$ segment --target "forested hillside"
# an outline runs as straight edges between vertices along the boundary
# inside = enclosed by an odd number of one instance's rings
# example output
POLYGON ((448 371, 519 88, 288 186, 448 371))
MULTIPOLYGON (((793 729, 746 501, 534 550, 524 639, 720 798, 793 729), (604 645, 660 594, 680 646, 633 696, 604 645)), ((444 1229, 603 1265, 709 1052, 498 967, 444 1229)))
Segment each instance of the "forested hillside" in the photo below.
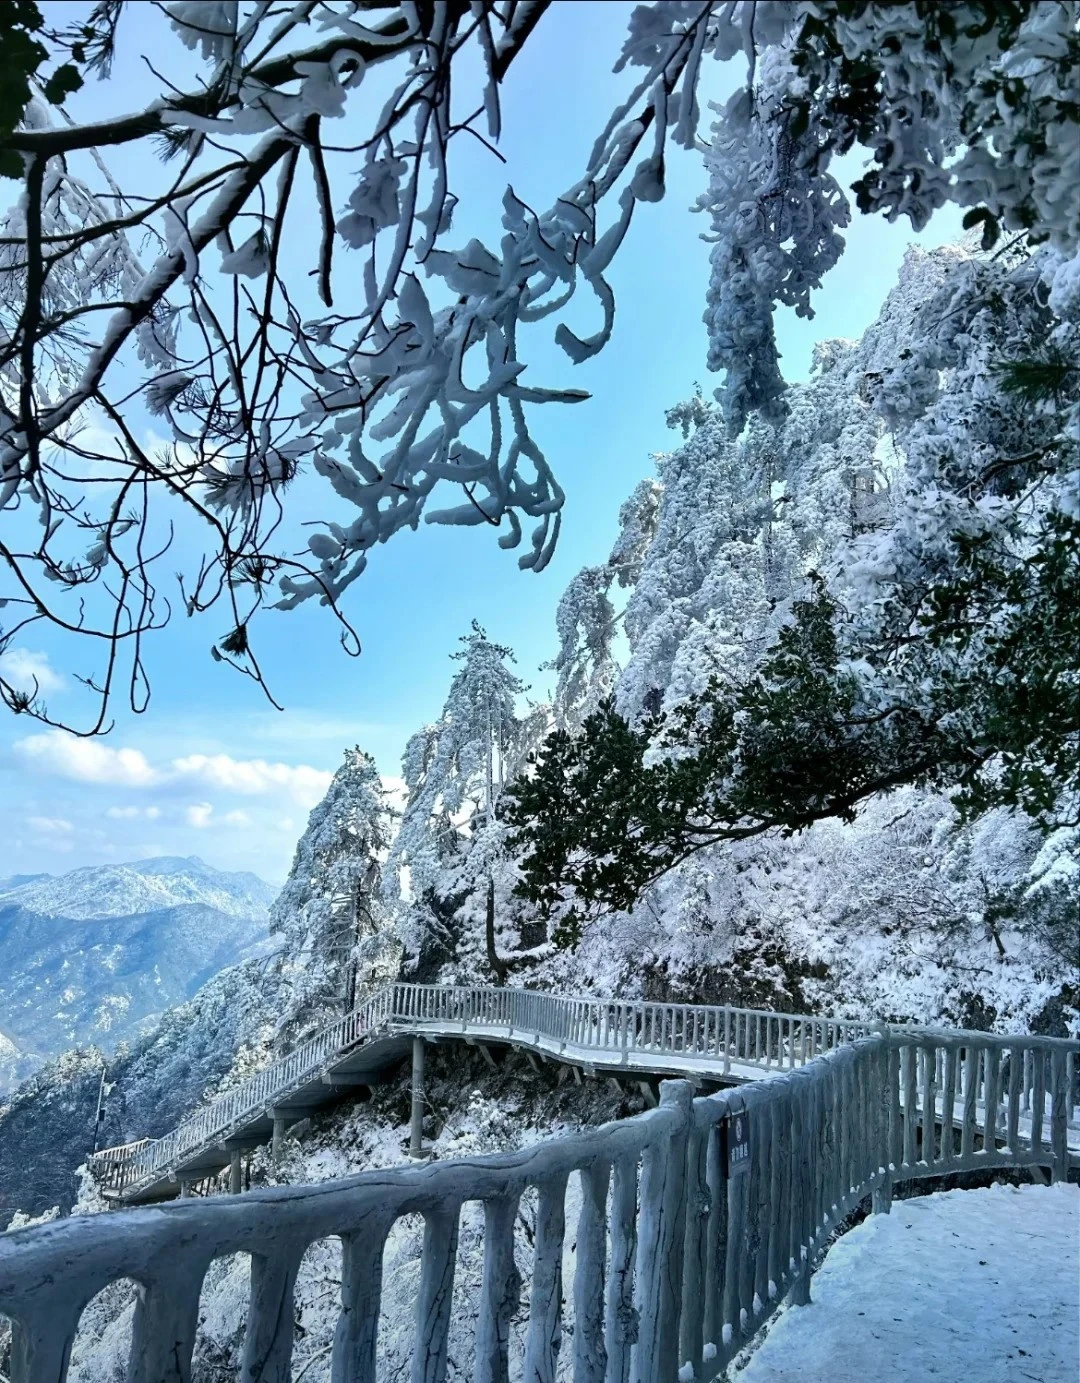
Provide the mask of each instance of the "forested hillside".
POLYGON ((219 970, 269 950, 268 909, 276 891, 252 874, 228 874, 210 868, 201 859, 162 857, 127 864, 81 868, 62 875, 0 880, 0 1096, 43 1063, 70 1048, 92 1044, 108 1052, 155 1029, 165 1011, 191 997, 219 970))
MULTIPOLYGON (((36 673, 24 684, 0 663, 2 705, 94 743, 125 696, 133 716, 151 705, 146 639, 173 617, 158 571, 180 515, 176 612, 221 619, 203 651, 275 701, 260 649, 265 611, 322 605, 348 654, 362 651, 349 601, 381 545, 424 522, 493 530, 526 571, 550 566, 566 498, 531 421, 587 399, 523 349, 535 323, 574 366, 597 358, 616 330, 615 258, 683 153, 704 159, 699 224, 711 246, 703 316, 717 388, 670 400, 671 445, 646 479, 620 486, 616 541, 568 582, 554 615, 549 662, 536 670, 472 619, 397 767, 349 744, 267 914, 270 938, 232 938, 243 959, 189 991, 225 958, 213 918, 245 918, 258 881, 222 891, 200 873, 165 904, 161 874, 101 872, 97 902, 48 877, 11 880, 0 894, 0 940, 31 957, 0 1012, 0 1072, 45 1040, 13 1017, 58 1024, 75 1047, 43 1065, 0 1105, 0 1222, 107 1208, 86 1161, 92 1148, 157 1137, 395 979, 717 1003, 881 1021, 1075 1036, 1080 1029, 1080 103, 1080 4, 673 0, 628 6, 613 95, 561 194, 531 207, 498 171, 496 211, 476 230, 451 183, 458 134, 500 158, 501 86, 547 11, 587 50, 586 6, 544 4, 247 6, 180 2, 157 7, 160 32, 186 61, 156 96, 139 114, 86 119, 58 109, 92 71, 109 79, 123 5, 96 5, 83 28, 52 34, 20 7, 19 73, 25 92, 0 119, 0 172, 17 180, 0 249, 0 492, 30 538, 4 547, 0 659, 41 623, 82 689, 54 712, 36 673), (822 340, 802 381, 781 372, 778 315, 809 317, 825 276, 844 285, 844 235, 854 209, 922 231, 950 203, 969 234, 962 244, 912 249, 860 338, 822 340), (70 929, 108 920, 105 950, 48 970, 31 941, 48 916, 70 929), (170 969, 141 949, 131 992, 93 989, 124 949, 165 942, 187 959, 170 969), (103 160, 156 142, 157 186, 135 195, 103 160), (840 180, 850 153, 864 160, 850 199, 840 180), (131 1041, 102 1051, 123 1006, 131 1041), (84 675, 81 648, 93 637, 99 670, 84 675)), ((430 1053, 422 1133, 433 1157, 519 1148, 560 1130, 639 1112, 652 1090, 459 1044, 430 1053)), ((288 1129, 282 1154, 243 1149, 250 1185, 303 1184, 406 1160, 408 1072, 373 1090, 322 1077, 341 1101, 288 1129)), ((336 1377, 351 1327, 340 1240, 311 1245, 296 1277, 296 1381, 336 1377)), ((250 1268, 243 1255, 213 1260, 202 1289, 191 1383, 225 1383, 240 1367, 250 1268)), ((425 1228, 415 1214, 394 1223, 384 1257, 379 1383, 406 1377, 425 1228)), ((89 1303, 70 1359, 69 1383, 122 1383, 137 1289, 124 1278, 89 1303)), ((413 1359, 413 1373, 464 1378, 475 1340, 485 1212, 461 1209, 449 1356, 413 1359)), ((518 1367, 527 1324, 511 1307, 532 1265, 540 1203, 532 1188, 514 1206, 508 1278, 488 1343, 493 1377, 518 1367)), ((822 1142, 847 1159, 857 1109, 837 1080, 822 1142)), ((649 1153, 649 1205, 669 1227, 683 1181, 649 1153)), ((804 1125, 767 1123, 766 1202, 804 1125)), ((777 1243, 741 1212, 763 1300, 777 1243)), ((660 321, 636 346, 637 378, 669 347, 660 321)), ((554 103, 574 99, 535 74, 541 139, 554 103)), ((976 1093, 967 1043, 964 1142, 973 1143, 976 1093)), ((563 1350, 551 1377, 581 1376, 586 1347, 563 1350)), ((931 1172, 935 1105, 922 1107, 920 1157, 931 1172)), ((1011 1171, 1016 1169, 1019 1059, 1012 1052, 1011 1171)), ((571 1226, 590 1178, 573 1174, 565 1201, 571 1226)), ((732 1266, 738 1225, 714 1201, 732 1266)), ((564 1329, 576 1324, 567 1234, 564 1329)), ((910 1086, 904 1087, 905 1157, 915 1154, 910 1086)), ((139 754, 143 786, 177 787, 139 754)), ((665 1293, 683 1265, 681 1237, 663 1269, 665 1293)), ((1049 1116, 1066 1137, 1061 1080, 1049 1116)), ((874 1187, 893 1195, 875 1150, 874 1187)))
MULTIPOLYGON (((696 395, 668 415, 683 440, 623 505, 620 534, 608 561, 575 577, 558 608, 555 703, 472 728, 467 791, 430 749, 462 724, 453 688, 441 722, 413 740, 403 771, 411 794, 401 838, 423 866, 402 937, 425 976, 437 955, 445 977, 511 976, 544 983, 976 1026, 1064 1033, 1077 1014, 1077 835, 1071 791, 1054 772, 1061 742, 991 761, 986 722, 1009 711, 993 682, 993 642, 1042 638, 1076 593, 1076 570, 1067 565, 1027 590, 1014 574, 1050 560, 1058 533, 1073 535, 1076 480, 1061 433, 1070 413, 1061 396, 1034 397, 1020 362, 1036 336, 1063 351, 1075 333, 1069 276, 1058 276, 1047 302, 1030 261, 954 247, 927 254, 913 249, 878 319, 861 340, 822 342, 810 381, 789 388, 779 420, 756 417, 736 435, 719 408, 696 395), (840 716, 811 697, 840 687, 864 706, 849 713, 858 727, 935 718, 970 747, 974 774, 960 794, 943 786, 940 756, 873 791, 873 778, 828 810, 831 764, 848 750, 811 723, 790 793, 802 815, 766 819, 751 799, 727 819, 708 795, 744 789, 701 724, 718 725, 725 700, 754 691, 782 737, 759 748, 764 779, 780 773, 796 717, 840 716), (900 627, 905 602, 949 610, 965 598, 964 541, 1008 570, 980 607, 956 608, 971 627, 932 643, 921 664, 880 654, 909 644, 900 627), (518 787, 511 814, 490 811, 489 749, 532 754, 551 725, 558 728, 518 787), (830 613, 822 648, 792 648, 815 601, 830 613), (699 798, 687 799, 671 771, 680 764, 724 780, 687 779, 699 798), (485 934, 485 887, 494 897, 496 957, 485 934), (1009 774, 1033 792, 1008 792, 1009 774)), ((1055 646, 1045 676, 1063 705, 1076 693, 1065 645, 1055 646)), ((890 729, 890 742, 866 751, 903 767, 908 742, 890 729)), ((745 783, 753 764, 750 745, 738 749, 745 783)))

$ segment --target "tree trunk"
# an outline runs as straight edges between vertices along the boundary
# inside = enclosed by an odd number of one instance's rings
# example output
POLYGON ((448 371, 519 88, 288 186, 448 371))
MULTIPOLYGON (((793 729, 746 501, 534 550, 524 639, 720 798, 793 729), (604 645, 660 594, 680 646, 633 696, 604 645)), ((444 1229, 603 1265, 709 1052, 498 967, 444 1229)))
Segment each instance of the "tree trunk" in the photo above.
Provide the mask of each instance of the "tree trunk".
POLYGON ((355 1005, 356 991, 356 967, 355 948, 359 939, 359 914, 358 897, 360 886, 359 880, 354 880, 351 892, 351 905, 352 915, 349 928, 350 946, 347 955, 347 975, 345 1005, 345 1013, 351 1012, 355 1005))
POLYGON ((497 954, 495 938, 495 887, 493 877, 487 880, 487 892, 485 922, 485 937, 487 960, 496 983, 500 985, 505 981, 508 967, 506 962, 497 954))

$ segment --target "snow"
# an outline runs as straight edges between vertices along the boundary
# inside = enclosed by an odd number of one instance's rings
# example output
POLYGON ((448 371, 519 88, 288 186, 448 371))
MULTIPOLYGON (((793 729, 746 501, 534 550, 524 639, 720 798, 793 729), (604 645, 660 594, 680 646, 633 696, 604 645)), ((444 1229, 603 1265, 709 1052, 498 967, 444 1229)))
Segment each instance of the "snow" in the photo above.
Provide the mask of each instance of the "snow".
POLYGON ((980 1383, 1075 1383, 1080 1352, 1080 1187, 1063 1184, 1052 1187, 994 1185, 980 1190, 957 1190, 894 1203, 891 1215, 873 1215, 838 1241, 813 1279, 811 1306, 785 1308, 739 1377, 742 1383, 857 1383, 881 1377, 884 1360, 892 1383, 958 1382, 978 1379, 980 1383))
POLYGON ((276 891, 251 873, 226 873, 212 869, 197 857, 165 857, 130 863, 79 868, 58 877, 42 876, 23 881, 0 881, 0 907, 18 906, 38 914, 80 920, 122 917, 184 905, 201 904, 231 917, 264 920, 276 891))
MULTIPOLYGON (((644 1108, 639 1094, 618 1094, 605 1083, 583 1086, 534 1072, 523 1058, 512 1057, 492 1071, 474 1049, 431 1050, 425 1086, 430 1152, 436 1160, 513 1151, 644 1108)), ((365 1170, 409 1164, 404 1085, 377 1086, 370 1101, 325 1112, 287 1133, 276 1168, 268 1146, 252 1152, 252 1183, 257 1186, 325 1183, 365 1170)), ((305 1253, 297 1278, 293 1377, 309 1383, 329 1383, 331 1347, 340 1311, 341 1246, 336 1238, 317 1239, 305 1253)), ((423 1235, 423 1219, 409 1214, 395 1223, 385 1249, 376 1379, 382 1383, 409 1377, 423 1235)), ((237 1376, 248 1305, 249 1267, 245 1254, 214 1261, 204 1281, 199 1307, 199 1329, 192 1377, 200 1383, 237 1376)), ((122 1383, 132 1317, 132 1285, 125 1281, 100 1294, 83 1314, 68 1373, 70 1383, 122 1383)), ((483 1206, 469 1201, 462 1207, 451 1328, 451 1358, 472 1362, 483 1268, 483 1206)), ((535 1235, 536 1193, 529 1190, 522 1199, 515 1227, 515 1260, 528 1298, 535 1235)), ((576 1242, 569 1231, 564 1242, 565 1337, 573 1337, 576 1242)), ((510 1324, 511 1377, 519 1377, 528 1323, 525 1311, 510 1324)), ((566 1224, 576 1226, 581 1202, 580 1178, 572 1174, 566 1192, 566 1224)), ((95 1213, 103 1207, 86 1180, 76 1213, 95 1213)), ((558 1383, 569 1383, 574 1363, 569 1343, 560 1354, 558 1383)), ((450 1377, 472 1377, 461 1370, 450 1377)))
POLYGON ((291 977, 292 1019, 303 1022, 322 1007, 338 1013, 349 1000, 359 967, 374 978, 389 978, 397 968, 398 952, 385 929, 379 882, 381 863, 388 845, 392 819, 383 784, 372 757, 357 749, 347 750, 323 800, 312 810, 306 830, 299 841, 288 880, 271 910, 271 929, 282 934, 286 967, 291 977))
MULTIPOLYGON (((978 478, 993 455, 1025 455, 1059 425, 996 389, 994 360, 1020 357, 1041 326, 1032 315, 1029 275, 960 247, 910 251, 876 321, 858 341, 828 340, 816 350, 814 377, 786 389, 783 425, 769 426, 757 417, 733 440, 721 410, 698 394, 667 413, 683 444, 659 457, 651 493, 639 486, 621 517, 623 528, 606 565, 587 567, 570 581, 557 613, 555 723, 574 731, 602 697, 614 693, 617 711, 635 721, 646 710, 671 710, 718 679, 742 682, 761 663, 812 569, 827 575, 854 631, 841 653, 871 714, 895 702, 897 662, 872 672, 865 652, 901 608, 894 595, 953 568, 952 526, 986 532, 1017 551, 1013 528, 1035 532, 1044 520, 1034 511, 1002 519, 983 507, 978 478), (985 311, 988 296, 1002 303, 998 315, 985 311)), ((631 913, 607 916, 570 960, 556 956, 535 977, 551 987, 835 1014, 1062 1035, 1075 1029, 1077 833, 1065 828, 1045 837, 1021 811, 997 810, 963 826, 946 793, 907 789, 863 805, 853 822, 824 821, 788 839, 768 838, 703 851, 663 878, 631 913)), ((1039 488, 1061 505, 1070 483, 1064 474, 1039 488)), ((911 677, 912 699, 921 708, 929 680, 911 677)), ((934 674, 971 676, 963 659, 934 674)))
POLYGON ((247 957, 265 955, 271 947, 266 915, 275 890, 252 874, 219 872, 198 859, 165 857, 135 863, 81 868, 59 876, 16 877, 0 881, 0 1011, 4 1032, 0 1036, 0 1093, 12 1089, 47 1059, 69 1046, 96 1043, 110 1051, 158 1026, 164 1008, 187 999, 216 972, 247 957))

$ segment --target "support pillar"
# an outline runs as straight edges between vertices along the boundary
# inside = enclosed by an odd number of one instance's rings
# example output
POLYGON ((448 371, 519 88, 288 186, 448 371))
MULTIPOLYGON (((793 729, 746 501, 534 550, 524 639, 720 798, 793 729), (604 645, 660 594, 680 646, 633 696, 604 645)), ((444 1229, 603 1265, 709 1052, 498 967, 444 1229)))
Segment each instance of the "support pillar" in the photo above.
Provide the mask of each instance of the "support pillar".
POLYGON ((282 1141, 285 1133, 285 1118, 275 1115, 273 1119, 273 1127, 271 1153, 272 1165, 276 1168, 280 1163, 282 1141))
POLYGON ((236 1195, 240 1194, 242 1185, 241 1150, 238 1146, 230 1149, 230 1193, 236 1195))
POLYGON ((414 1036, 412 1052, 411 1105, 410 1141, 410 1157, 422 1157, 422 1124, 424 1108, 424 1093, 423 1086, 425 1053, 423 1038, 414 1036))
POLYGON ((191 1181, 187 1178, 180 1178, 180 1190, 179 1194, 181 1199, 186 1198, 190 1198, 191 1194, 191 1181))

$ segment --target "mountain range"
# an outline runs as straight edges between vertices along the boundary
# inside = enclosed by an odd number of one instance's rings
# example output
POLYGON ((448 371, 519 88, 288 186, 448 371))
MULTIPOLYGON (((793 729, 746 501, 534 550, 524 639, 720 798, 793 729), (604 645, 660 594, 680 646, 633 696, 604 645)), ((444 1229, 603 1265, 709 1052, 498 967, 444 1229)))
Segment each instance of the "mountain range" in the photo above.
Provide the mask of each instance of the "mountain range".
POLYGON ((187 1000, 221 968, 271 951, 267 911, 277 891, 252 873, 227 873, 213 869, 198 858, 161 857, 126 864, 79 868, 63 875, 17 875, 0 880, 0 1094, 12 1088, 49 1058, 69 1048, 94 1044, 108 1051, 154 1028, 164 1010, 187 1000))

